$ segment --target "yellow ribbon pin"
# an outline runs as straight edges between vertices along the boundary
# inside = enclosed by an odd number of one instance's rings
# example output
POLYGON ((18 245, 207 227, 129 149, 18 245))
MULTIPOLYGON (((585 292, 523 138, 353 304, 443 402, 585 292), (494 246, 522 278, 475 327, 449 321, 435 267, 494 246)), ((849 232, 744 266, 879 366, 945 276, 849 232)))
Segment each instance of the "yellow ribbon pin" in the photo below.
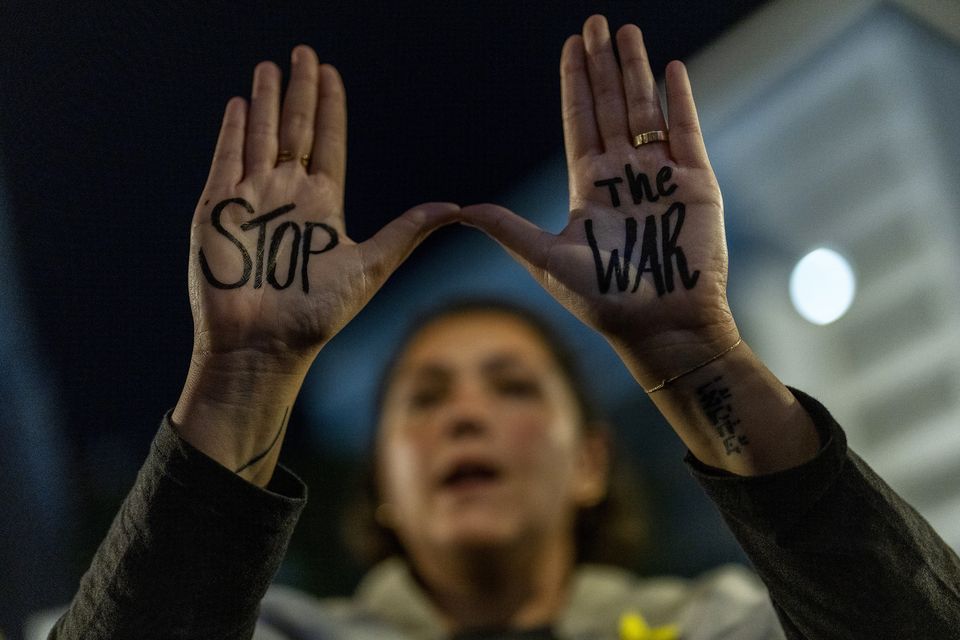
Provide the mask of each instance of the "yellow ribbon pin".
POLYGON ((620 632, 620 640, 679 640, 679 628, 675 625, 668 625, 660 627, 651 628, 641 614, 634 612, 625 613, 621 616, 619 628, 620 632))

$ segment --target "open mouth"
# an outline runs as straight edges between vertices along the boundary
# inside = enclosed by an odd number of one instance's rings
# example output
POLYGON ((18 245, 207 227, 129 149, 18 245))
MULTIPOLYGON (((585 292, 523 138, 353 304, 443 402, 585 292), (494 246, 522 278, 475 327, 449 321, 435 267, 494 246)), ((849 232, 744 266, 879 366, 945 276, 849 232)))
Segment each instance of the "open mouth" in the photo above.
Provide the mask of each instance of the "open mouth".
POLYGON ((471 462, 456 465, 450 472, 445 475, 441 483, 443 488, 459 490, 474 488, 481 488, 490 486, 496 483, 502 476, 502 471, 493 465, 471 462))

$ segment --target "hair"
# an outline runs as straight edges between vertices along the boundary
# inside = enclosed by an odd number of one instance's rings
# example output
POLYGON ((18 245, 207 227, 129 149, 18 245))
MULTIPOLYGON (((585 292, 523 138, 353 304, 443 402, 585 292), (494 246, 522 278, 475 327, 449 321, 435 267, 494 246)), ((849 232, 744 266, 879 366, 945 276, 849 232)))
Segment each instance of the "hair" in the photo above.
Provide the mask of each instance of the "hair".
MULTIPOLYGON (((575 520, 575 536, 576 562, 614 564, 637 570, 641 566, 649 541, 643 506, 645 496, 637 480, 637 473, 616 456, 617 446, 610 444, 610 468, 606 494, 598 504, 580 509, 575 520)), ((542 316, 518 304, 497 299, 469 298, 435 307, 420 315, 408 326, 381 375, 376 398, 376 416, 380 415, 398 363, 411 341, 430 325, 442 319, 481 313, 498 313, 520 320, 537 334, 553 357, 574 396, 581 428, 587 432, 602 431, 612 434, 590 394, 571 351, 562 342, 554 329, 542 316)), ((349 502, 342 521, 345 545, 366 569, 389 557, 407 555, 395 531, 379 523, 375 514, 381 502, 377 475, 376 432, 369 446, 370 453, 361 468, 354 499, 349 502)))

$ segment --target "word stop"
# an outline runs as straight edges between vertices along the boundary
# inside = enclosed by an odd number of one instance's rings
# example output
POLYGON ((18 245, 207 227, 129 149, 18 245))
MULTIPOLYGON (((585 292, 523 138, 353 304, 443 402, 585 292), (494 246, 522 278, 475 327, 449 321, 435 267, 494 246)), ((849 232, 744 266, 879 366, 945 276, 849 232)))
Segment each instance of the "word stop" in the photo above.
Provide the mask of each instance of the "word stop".
POLYGON ((333 249, 339 242, 338 232, 327 224, 305 221, 302 229, 295 221, 285 220, 273 228, 268 249, 266 245, 268 223, 292 211, 296 205, 292 203, 284 205, 241 224, 240 229, 245 232, 254 231, 257 235, 256 265, 244 244, 222 225, 221 216, 226 207, 233 204, 240 205, 251 215, 255 213, 254 208, 244 198, 232 198, 218 202, 211 214, 211 223, 215 230, 226 238, 236 247, 243 265, 243 271, 239 280, 231 283, 225 283, 214 276, 202 247, 199 251, 200 266, 206 280, 213 286, 220 289, 234 289, 244 286, 254 276, 253 288, 262 288, 264 278, 275 289, 282 290, 290 286, 295 279, 298 263, 300 267, 302 289, 305 294, 309 292, 308 268, 310 257, 333 249), (286 236, 290 236, 291 250, 285 278, 281 283, 277 276, 277 258, 286 236), (327 237, 326 244, 317 250, 313 247, 315 231, 319 228, 327 237), (266 248, 266 264, 263 257, 266 248))

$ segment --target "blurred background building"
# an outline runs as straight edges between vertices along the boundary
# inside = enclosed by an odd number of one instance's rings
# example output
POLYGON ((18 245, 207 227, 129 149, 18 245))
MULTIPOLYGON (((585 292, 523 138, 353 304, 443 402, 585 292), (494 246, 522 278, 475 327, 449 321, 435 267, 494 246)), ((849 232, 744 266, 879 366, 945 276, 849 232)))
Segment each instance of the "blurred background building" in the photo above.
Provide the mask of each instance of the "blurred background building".
MULTIPOLYGON (((421 200, 498 201, 556 232, 566 219, 566 180, 559 125, 557 57, 563 40, 593 12, 605 13, 614 27, 628 21, 641 25, 656 71, 677 56, 688 61, 709 151, 724 193, 731 260, 730 297, 744 336, 782 379, 819 397, 845 425, 853 447, 932 522, 950 544, 960 549, 960 435, 958 242, 960 233, 960 126, 952 115, 960 99, 960 7, 954 1, 782 0, 771 2, 599 2, 444 4, 356 2, 293 8, 270 3, 93 3, 75 6, 11 0, 0 6, 0 385, 4 450, 0 457, 0 629, 17 639, 26 613, 65 604, 134 477, 162 414, 175 403, 187 367, 192 333, 185 288, 189 219, 205 177, 223 105, 229 96, 247 94, 251 68, 262 58, 285 64, 292 45, 307 41, 345 77, 352 123, 346 198, 351 237, 365 239, 393 216, 421 200), (825 247, 844 263, 822 261, 811 271, 793 272, 803 257, 825 247)), ((680 462, 684 450, 603 341, 582 328, 495 245, 475 231, 455 227, 436 234, 319 357, 293 415, 283 459, 311 484, 312 495, 278 579, 322 595, 349 592, 360 572, 337 541, 337 517, 375 425, 371 403, 379 373, 405 323, 420 310, 451 297, 493 293, 548 312, 582 357, 593 384, 649 493, 654 546, 637 570, 692 575, 721 562, 745 559, 680 462)))
MULTIPOLYGON (((802 1, 773 4, 741 29, 763 28, 765 36, 739 41, 735 34, 698 56, 697 77, 711 78, 699 90, 709 148, 723 188, 732 246, 746 249, 732 252, 731 294, 736 314, 751 342, 780 378, 823 399, 846 429, 852 447, 933 524, 954 549, 960 548, 960 282, 956 277, 960 234, 960 127, 951 114, 960 101, 960 5, 953 3, 836 3, 832 12, 807 12, 802 1), (849 309, 834 321, 822 325, 804 319, 796 308, 816 292, 787 296, 791 271, 805 254, 826 247, 847 259, 855 277, 847 292, 835 288, 847 279, 842 271, 825 270, 813 284, 839 298, 849 294, 849 309)), ((832 299, 810 301, 830 308, 832 299)))

